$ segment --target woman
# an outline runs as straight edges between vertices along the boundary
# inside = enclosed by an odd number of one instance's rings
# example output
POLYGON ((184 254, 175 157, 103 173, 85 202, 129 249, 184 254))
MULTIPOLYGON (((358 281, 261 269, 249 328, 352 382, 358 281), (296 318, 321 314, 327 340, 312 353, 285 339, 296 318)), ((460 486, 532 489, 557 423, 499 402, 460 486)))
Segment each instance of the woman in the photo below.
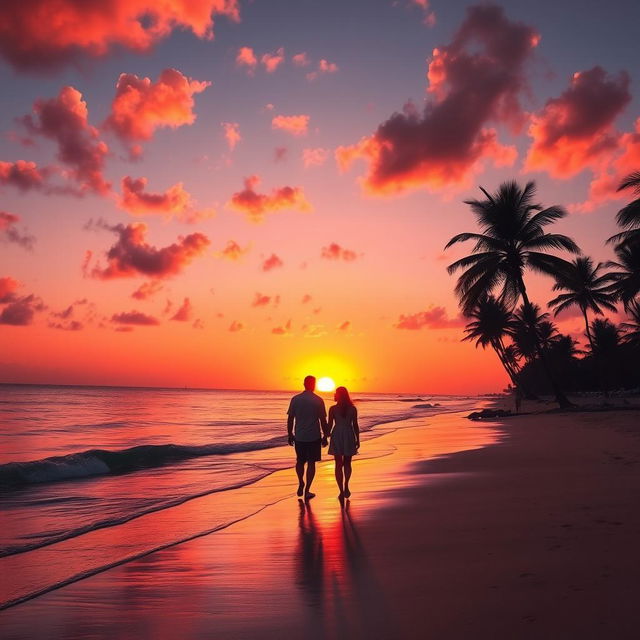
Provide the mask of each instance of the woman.
POLYGON ((335 457, 335 473, 336 481, 340 490, 339 498, 349 498, 351 494, 349 487, 349 482, 352 472, 351 459, 356 453, 360 446, 357 410, 350 398, 348 391, 345 387, 337 387, 334 396, 336 404, 329 409, 328 424, 331 436, 331 440, 328 452, 335 457))

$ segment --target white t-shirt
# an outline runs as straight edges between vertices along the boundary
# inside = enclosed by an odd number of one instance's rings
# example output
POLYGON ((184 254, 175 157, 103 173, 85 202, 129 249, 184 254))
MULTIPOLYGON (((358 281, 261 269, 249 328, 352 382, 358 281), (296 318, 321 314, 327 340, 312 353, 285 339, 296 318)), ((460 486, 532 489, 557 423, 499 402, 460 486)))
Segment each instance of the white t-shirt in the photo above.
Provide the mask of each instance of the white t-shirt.
POLYGON ((321 423, 321 418, 326 418, 326 412, 324 400, 313 392, 306 390, 291 399, 290 405, 287 413, 295 418, 295 439, 301 442, 310 442, 318 440, 322 437, 320 425, 321 423))

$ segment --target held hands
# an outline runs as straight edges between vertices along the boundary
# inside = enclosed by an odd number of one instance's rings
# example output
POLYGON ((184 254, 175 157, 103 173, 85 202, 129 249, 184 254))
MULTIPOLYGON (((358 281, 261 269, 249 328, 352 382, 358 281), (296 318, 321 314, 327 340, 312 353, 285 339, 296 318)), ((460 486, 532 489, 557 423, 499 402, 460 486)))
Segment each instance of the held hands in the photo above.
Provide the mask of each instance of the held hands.
POLYGON ((328 444, 328 439, 326 435, 322 437, 321 444, 322 447, 326 447, 328 444))
POLYGON ((295 439, 293 435, 288 435, 288 444, 289 446, 293 446, 295 442, 295 439))

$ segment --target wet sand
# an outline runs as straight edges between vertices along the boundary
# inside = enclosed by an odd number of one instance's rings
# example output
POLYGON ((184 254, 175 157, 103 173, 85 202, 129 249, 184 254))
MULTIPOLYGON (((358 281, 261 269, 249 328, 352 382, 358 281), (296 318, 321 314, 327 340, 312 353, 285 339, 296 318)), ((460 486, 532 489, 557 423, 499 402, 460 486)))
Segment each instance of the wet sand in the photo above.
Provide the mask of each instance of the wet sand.
MULTIPOLYGON (((337 499, 330 461, 321 464, 314 488, 318 495, 308 505, 296 499, 293 470, 277 472, 253 486, 254 495, 268 493, 274 504, 224 529, 134 560, 31 600, 0 613, 3 638, 286 638, 638 638, 637 584, 640 580, 640 512, 640 412, 623 412, 527 415, 493 423, 471 423, 458 415, 438 416, 425 424, 386 435, 370 442, 374 456, 354 460, 353 497, 342 505, 337 499), (434 459, 434 455, 455 448, 452 437, 467 451, 434 459)), ((204 500, 187 502, 190 520, 214 518, 204 500)), ((161 521, 147 520, 148 526, 176 527, 163 515, 161 521)))

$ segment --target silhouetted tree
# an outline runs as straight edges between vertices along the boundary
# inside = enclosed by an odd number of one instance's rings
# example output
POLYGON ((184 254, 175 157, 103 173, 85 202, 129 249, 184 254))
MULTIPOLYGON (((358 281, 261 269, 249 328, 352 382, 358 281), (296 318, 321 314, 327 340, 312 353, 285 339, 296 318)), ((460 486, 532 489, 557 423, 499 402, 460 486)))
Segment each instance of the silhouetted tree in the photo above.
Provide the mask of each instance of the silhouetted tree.
POLYGON ((607 266, 613 269, 610 273, 612 283, 609 290, 618 298, 622 301, 625 309, 628 309, 640 293, 640 239, 626 241, 617 245, 614 250, 617 257, 617 261, 611 261, 607 262, 607 266))
POLYGON ((599 367, 603 384, 603 389, 605 397, 609 397, 610 381, 613 366, 619 351, 620 343, 620 332, 617 326, 613 324, 610 320, 598 318, 591 323, 592 349, 595 365, 599 367))
MULTIPOLYGON (((580 250, 573 240, 564 235, 545 232, 545 227, 568 214, 562 207, 556 206, 545 208, 534 202, 535 184, 529 181, 523 189, 515 181, 502 183, 494 195, 481 188, 487 199, 466 201, 477 218, 482 233, 467 232, 455 235, 447 244, 445 249, 457 243, 471 240, 475 242, 472 254, 454 262, 447 268, 450 274, 463 270, 458 279, 455 290, 465 315, 469 315, 482 297, 493 293, 496 288, 501 289, 499 299, 513 307, 521 297, 524 304, 530 304, 524 281, 524 272, 527 267, 550 276, 565 268, 567 261, 545 252, 551 249, 559 249, 578 254, 580 250)), ((537 344, 536 349, 549 378, 557 401, 562 407, 571 405, 553 377, 541 346, 537 344)))
POLYGON ((630 321, 621 323, 620 327, 623 331, 622 338, 623 342, 636 348, 640 348, 640 302, 635 301, 629 305, 627 311, 630 316, 630 321))
MULTIPOLYGON (((608 239, 609 243, 624 244, 630 241, 640 241, 640 197, 638 197, 620 210, 617 214, 616 222, 624 230, 608 239)), ((640 196, 640 171, 636 171, 626 176, 618 187, 617 191, 621 191, 625 189, 631 189, 636 196, 640 196)))

